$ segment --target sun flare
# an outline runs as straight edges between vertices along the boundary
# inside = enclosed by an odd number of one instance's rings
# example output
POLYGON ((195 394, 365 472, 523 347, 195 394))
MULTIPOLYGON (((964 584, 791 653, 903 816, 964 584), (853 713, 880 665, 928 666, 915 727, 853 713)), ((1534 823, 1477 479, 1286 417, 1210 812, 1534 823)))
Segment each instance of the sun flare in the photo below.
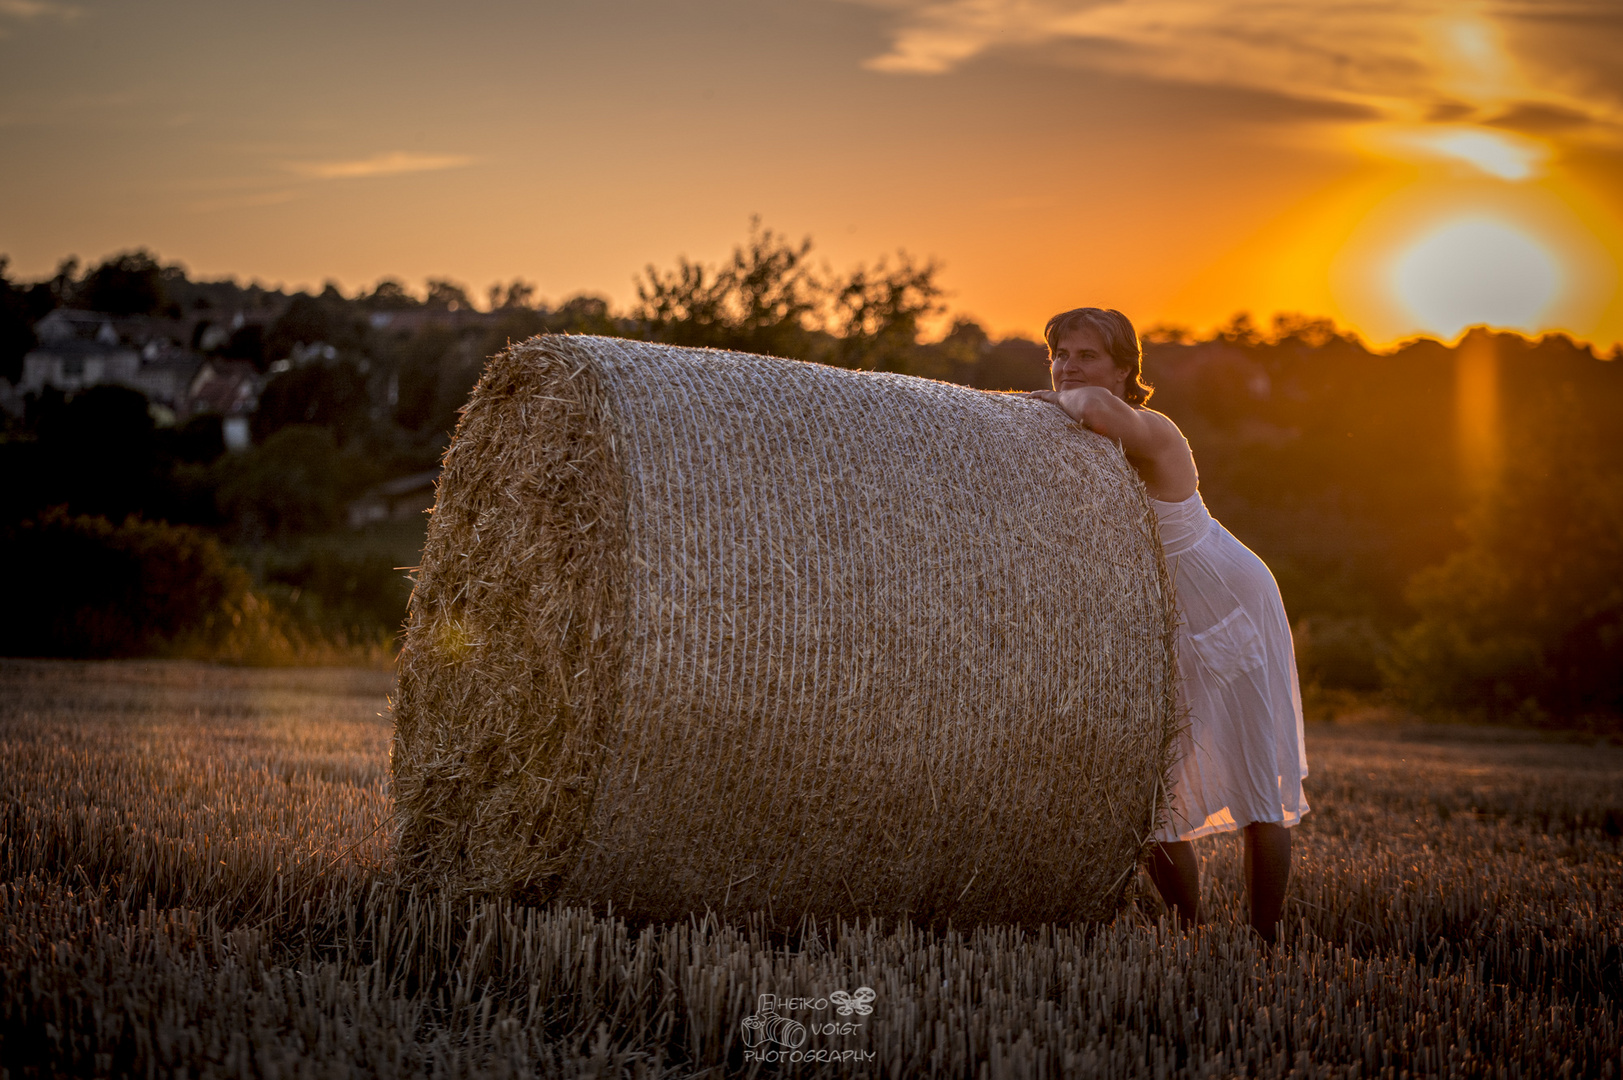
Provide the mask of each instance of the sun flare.
POLYGON ((1536 239, 1512 225, 1481 215, 1450 220, 1424 234, 1400 252, 1391 266, 1390 283, 1397 300, 1426 331, 1450 338, 1469 326, 1481 324, 1532 331, 1540 327, 1540 319, 1560 291, 1563 274, 1557 257, 1536 239))

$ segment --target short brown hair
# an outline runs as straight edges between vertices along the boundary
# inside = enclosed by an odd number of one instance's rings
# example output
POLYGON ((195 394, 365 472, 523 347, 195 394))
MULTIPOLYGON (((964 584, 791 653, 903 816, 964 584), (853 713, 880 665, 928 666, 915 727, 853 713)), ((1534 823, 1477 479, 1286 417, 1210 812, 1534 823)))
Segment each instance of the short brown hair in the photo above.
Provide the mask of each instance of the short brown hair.
POLYGON ((1079 326, 1087 326, 1096 331, 1115 364, 1128 372, 1123 395, 1129 405, 1141 405, 1148 401, 1154 391, 1142 378, 1142 354, 1138 336, 1128 318, 1117 310, 1082 307, 1057 314, 1048 321, 1044 334, 1051 360, 1059 336, 1079 326))

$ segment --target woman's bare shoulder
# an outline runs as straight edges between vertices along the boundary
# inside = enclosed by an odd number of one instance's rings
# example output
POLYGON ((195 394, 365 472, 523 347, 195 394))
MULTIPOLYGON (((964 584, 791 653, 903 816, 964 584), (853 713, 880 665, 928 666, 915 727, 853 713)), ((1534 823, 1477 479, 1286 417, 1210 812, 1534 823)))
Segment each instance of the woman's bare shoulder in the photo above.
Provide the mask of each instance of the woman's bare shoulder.
POLYGON ((1142 417, 1144 423, 1158 433, 1185 443, 1187 442, 1181 431, 1173 420, 1165 414, 1143 405, 1139 405, 1134 408, 1142 417))

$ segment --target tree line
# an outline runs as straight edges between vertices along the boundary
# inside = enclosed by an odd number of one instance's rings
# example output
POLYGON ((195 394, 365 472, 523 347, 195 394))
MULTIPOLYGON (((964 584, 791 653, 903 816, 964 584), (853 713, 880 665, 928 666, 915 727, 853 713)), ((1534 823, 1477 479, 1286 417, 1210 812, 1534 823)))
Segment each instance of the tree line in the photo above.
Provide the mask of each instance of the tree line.
MULTIPOLYGON (((217 416, 164 425, 137 393, 114 386, 32 400, 0 436, 0 465, 14 478, 0 510, 10 561, 45 558, 41 531, 81 520, 163 522, 219 545, 266 603, 349 640, 385 638, 398 626, 409 584, 394 568, 413 564, 422 524, 349 530, 344 507, 380 482, 434 468, 487 355, 539 332, 593 333, 752 352, 943 379, 988 389, 1031 389, 1047 383, 1045 349, 1022 337, 995 339, 969 317, 956 317, 937 341, 922 330, 947 314, 937 264, 901 255, 839 273, 813 264, 810 240, 794 241, 756 224, 727 260, 646 268, 636 279, 636 301, 620 311, 600 296, 578 295, 549 307, 524 280, 491 286, 480 304, 453 281, 432 278, 419 293, 390 278, 349 296, 335 286, 292 295, 234 282, 198 282, 146 252, 125 253, 82 272, 71 261, 42 282, 5 282, 0 294, 0 370, 14 379, 36 322, 58 305, 189 322, 248 311, 240 326, 189 343, 210 356, 253 364, 265 376, 246 453, 225 453, 217 416)), ((1310 697, 1387 695, 1415 708, 1485 718, 1614 725, 1623 711, 1623 445, 1612 421, 1623 406, 1623 365, 1559 334, 1535 339, 1477 331, 1456 349, 1423 338, 1382 354, 1324 320, 1286 314, 1262 327, 1243 315, 1207 336, 1163 325, 1144 328, 1145 370, 1160 407, 1190 436, 1212 512, 1270 563, 1286 596, 1310 697), (1460 348, 1491 349, 1500 382, 1502 468, 1484 483, 1464 467, 1456 397, 1460 348)), ((136 640, 88 651, 149 651, 152 643, 136 640)), ((0 651, 29 651, 13 634, 0 651)), ((55 651, 87 651, 64 636, 55 651)), ((152 548, 150 532, 125 548, 152 548)))

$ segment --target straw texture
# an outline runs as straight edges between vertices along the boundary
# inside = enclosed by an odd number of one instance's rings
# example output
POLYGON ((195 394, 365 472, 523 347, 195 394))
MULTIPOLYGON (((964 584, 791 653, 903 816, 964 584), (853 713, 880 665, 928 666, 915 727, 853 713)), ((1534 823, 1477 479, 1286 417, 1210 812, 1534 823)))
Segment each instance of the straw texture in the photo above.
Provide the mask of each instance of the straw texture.
POLYGON ((409 879, 459 890, 603 904, 635 917, 672 918, 697 910, 761 911, 780 924, 813 914, 906 913, 918 922, 1055 921, 1109 917, 1124 900, 1145 841, 1157 824, 1175 728, 1171 587, 1142 485, 1118 449, 1042 402, 901 376, 854 372, 779 359, 596 338, 547 336, 524 341, 491 360, 448 451, 402 652, 393 759, 401 865, 409 879))

